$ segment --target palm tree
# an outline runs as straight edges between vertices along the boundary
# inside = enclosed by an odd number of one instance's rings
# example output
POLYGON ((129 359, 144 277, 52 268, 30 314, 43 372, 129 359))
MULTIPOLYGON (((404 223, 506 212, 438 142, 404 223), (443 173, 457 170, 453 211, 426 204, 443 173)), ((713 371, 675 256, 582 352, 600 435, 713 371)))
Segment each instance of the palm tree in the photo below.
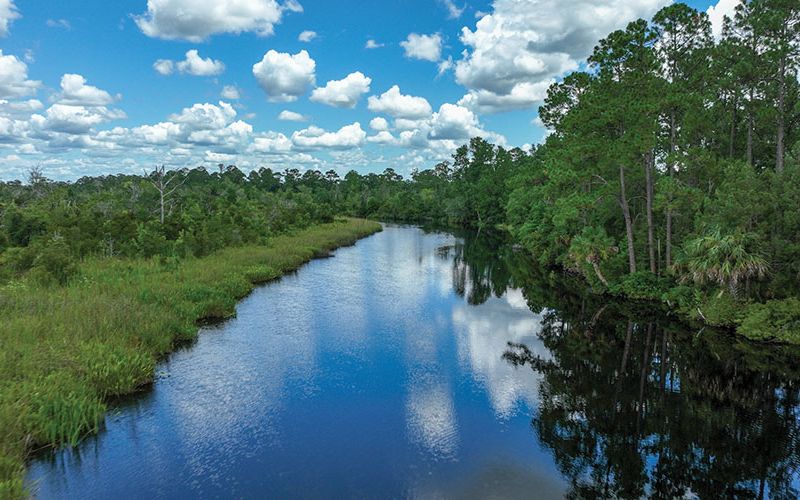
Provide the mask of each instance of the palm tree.
POLYGON ((618 248, 613 245, 613 241, 605 232, 602 228, 586 227, 582 233, 574 238, 571 243, 568 256, 572 264, 572 267, 580 272, 582 270, 584 263, 589 264, 600 282, 608 289, 609 285, 600 268, 600 264, 614 254, 618 252, 618 248))
POLYGON ((718 227, 706 234, 688 241, 684 247, 685 256, 675 265, 681 273, 681 282, 693 281, 698 284, 714 283, 728 289, 733 297, 736 297, 740 284, 744 281, 752 279, 763 279, 769 271, 769 263, 760 255, 747 249, 754 236, 740 232, 723 235, 718 227))

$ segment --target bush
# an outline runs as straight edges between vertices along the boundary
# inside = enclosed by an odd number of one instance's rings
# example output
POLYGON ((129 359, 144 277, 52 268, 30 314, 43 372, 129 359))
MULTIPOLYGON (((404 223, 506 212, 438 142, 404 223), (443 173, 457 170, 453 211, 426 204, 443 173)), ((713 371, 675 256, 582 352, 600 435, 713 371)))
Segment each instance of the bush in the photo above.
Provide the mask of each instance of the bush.
POLYGON ((745 304, 735 299, 729 294, 725 293, 707 298, 701 303, 698 309, 701 311, 707 324, 719 327, 734 327, 738 322, 742 315, 745 304))
POLYGON ((39 252, 34 260, 31 270, 31 275, 34 280, 44 285, 56 284, 61 285, 66 285, 70 279, 78 272, 78 267, 71 254, 70 249, 62 238, 53 238, 39 252))
POLYGON ((622 278, 621 282, 614 287, 614 292, 632 299, 639 300, 660 300, 665 293, 669 290, 671 284, 669 279, 660 277, 648 271, 640 271, 638 272, 629 274, 622 278))
POLYGON ((777 340, 785 342, 800 343, 800 299, 793 298, 782 300, 776 300, 750 305, 745 312, 737 330, 740 333, 752 339, 759 340, 777 340))

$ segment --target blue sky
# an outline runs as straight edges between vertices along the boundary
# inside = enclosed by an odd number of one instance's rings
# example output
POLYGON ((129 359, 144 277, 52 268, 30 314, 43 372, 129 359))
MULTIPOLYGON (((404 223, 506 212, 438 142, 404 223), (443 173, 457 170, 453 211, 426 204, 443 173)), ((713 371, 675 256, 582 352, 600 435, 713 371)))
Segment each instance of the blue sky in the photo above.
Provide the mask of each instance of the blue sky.
MULTIPOLYGON (((159 162, 174 167, 214 166, 220 162, 237 164, 245 170, 258 167, 379 171, 391 166, 406 175, 414 168, 427 168, 448 157, 454 148, 477 134, 510 147, 540 142, 546 131, 536 124, 536 110, 549 84, 580 65, 600 37, 638 17, 651 17, 667 0, 387 0, 381 2, 302 0, 85 0, 78 2, 47 0, 0 0, 0 154, 4 159, 0 179, 22 178, 33 165, 40 165, 50 178, 73 179, 83 176, 138 171, 159 162)), ((691 1, 691 6, 710 13, 715 25, 735 6, 735 0, 691 1)))

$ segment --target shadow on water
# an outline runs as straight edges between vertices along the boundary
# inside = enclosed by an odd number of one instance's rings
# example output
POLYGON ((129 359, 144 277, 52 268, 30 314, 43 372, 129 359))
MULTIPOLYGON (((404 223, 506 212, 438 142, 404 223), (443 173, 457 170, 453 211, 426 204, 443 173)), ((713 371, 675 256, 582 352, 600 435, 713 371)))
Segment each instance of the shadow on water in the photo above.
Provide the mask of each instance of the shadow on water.
POLYGON ((542 314, 543 322, 539 336, 550 353, 545 359, 523 344, 510 343, 503 357, 513 366, 528 367, 541 377, 538 410, 531 420, 531 429, 541 445, 551 452, 560 471, 569 484, 569 498, 677 498, 691 496, 705 498, 797 498, 800 463, 800 364, 800 348, 759 344, 740 339, 729 333, 706 329, 694 330, 668 316, 657 304, 616 301, 589 293, 580 283, 555 271, 543 271, 507 246, 490 239, 467 240, 452 248, 454 288, 474 305, 505 292, 508 287, 520 288, 531 310, 542 314))

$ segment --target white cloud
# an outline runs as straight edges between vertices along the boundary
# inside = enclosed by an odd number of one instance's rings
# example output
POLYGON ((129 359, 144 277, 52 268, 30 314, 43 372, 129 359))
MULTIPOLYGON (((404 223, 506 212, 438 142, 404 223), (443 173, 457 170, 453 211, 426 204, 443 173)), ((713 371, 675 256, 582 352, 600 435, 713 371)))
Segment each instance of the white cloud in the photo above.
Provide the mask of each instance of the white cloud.
POLYGON ((529 107, 543 101, 546 96, 549 86, 556 80, 545 80, 537 82, 523 82, 514 86, 509 93, 501 94, 486 90, 471 90, 457 103, 483 114, 488 114, 514 110, 529 107))
POLYGON ((722 33, 724 20, 725 16, 733 18, 735 14, 735 8, 741 2, 738 0, 719 0, 717 4, 708 7, 707 14, 712 25, 712 29, 715 39, 720 40, 722 33))
POLYGON ((386 119, 382 117, 375 117, 370 122, 370 128, 376 131, 388 131, 389 127, 388 123, 386 119))
POLYGON ((0 98, 16 98, 34 94, 41 85, 41 82, 37 81, 28 80, 27 65, 16 57, 12 55, 4 55, 2 49, 0 49, 0 98))
POLYGON ((321 148, 342 149, 348 149, 357 147, 363 144, 366 138, 366 134, 361 127, 360 123, 357 122, 343 127, 335 132, 329 132, 318 127, 312 126, 302 130, 292 133, 292 141, 295 147, 302 149, 317 149, 321 148))
POLYGON ((288 110, 282 110, 278 116, 278 119, 284 121, 303 122, 309 120, 305 116, 299 113, 288 110))
POLYGON ((540 85, 575 69, 589 55, 597 41, 616 29, 624 27, 628 22, 641 17, 648 18, 661 7, 668 4, 668 0, 494 0, 492 12, 477 21, 475 29, 463 28, 460 39, 467 49, 463 58, 455 66, 456 81, 469 89, 471 106, 484 112, 532 107, 542 96, 536 97, 540 85))
POLYGON ((430 35, 411 33, 406 40, 399 44, 404 48, 406 57, 434 62, 438 62, 441 58, 442 42, 442 38, 438 33, 430 35))
POLYGON ((368 109, 376 113, 385 113, 393 117, 398 118, 416 119, 428 117, 432 111, 431 106, 425 98, 401 94, 399 86, 395 85, 380 96, 370 96, 368 100, 368 109))
POLYGON ((445 73, 450 70, 454 67, 454 63, 451 56, 444 60, 440 61, 438 64, 438 72, 437 76, 441 76, 445 73))
POLYGON ((170 120, 177 123, 186 125, 193 130, 209 130, 222 128, 229 124, 236 116, 236 112, 230 104, 223 101, 219 101, 218 105, 207 103, 198 103, 189 108, 184 108, 180 113, 171 115, 170 120))
POLYGON ((314 89, 311 95, 310 100, 335 107, 344 108, 354 108, 361 96, 370 91, 371 78, 367 77, 362 72, 355 72, 348 75, 343 80, 329 80, 325 86, 314 89))
POLYGON ((202 58, 196 49, 191 49, 185 53, 185 60, 177 62, 176 67, 179 72, 197 76, 212 76, 221 74, 225 70, 225 65, 221 61, 208 58, 202 58))
POLYGON ((10 25, 12 21, 21 17, 13 0, 0 0, 0 37, 4 37, 8 35, 10 25))
POLYGON ((448 140, 466 140, 472 137, 482 135, 482 131, 479 127, 478 120, 474 113, 465 107, 448 103, 444 103, 440 108, 439 111, 433 114, 431 121, 431 130, 429 134, 431 139, 448 140))
POLYGON ((71 30, 71 25, 69 21, 65 19, 48 19, 45 24, 49 27, 58 28, 62 28, 67 30, 71 30))
POLYGON ((173 73, 174 69, 174 62, 171 60, 159 59, 153 64, 153 68, 160 74, 165 76, 173 73))
POLYGON ((78 106, 104 106, 113 103, 116 99, 106 91, 86 83, 86 79, 81 75, 77 74, 64 74, 60 82, 61 92, 57 97, 58 103, 67 105, 78 106))
POLYGON ((453 0, 438 0, 439 3, 443 5, 446 9, 448 13, 448 18, 452 19, 456 19, 460 17, 464 11, 466 6, 458 7, 453 0))
POLYGON ((271 102, 290 102, 295 100, 315 83, 315 62, 309 55, 307 51, 303 50, 296 54, 281 53, 270 49, 264 56, 262 60, 253 66, 253 73, 271 102))
POLYGON ((366 50, 367 49, 375 49, 379 48, 384 47, 384 43, 379 43, 373 39, 368 39, 365 45, 366 50))
POLYGON ((270 132, 257 136, 256 136, 248 150, 250 152, 266 154, 279 154, 291 152, 293 146, 292 140, 283 134, 275 132, 270 132))
POLYGON ((298 36, 298 41, 306 43, 310 42, 318 36, 316 32, 308 30, 301 32, 298 36))
POLYGON ((368 137, 367 140, 368 142, 378 144, 394 144, 397 142, 394 136, 389 132, 385 130, 381 130, 376 135, 368 137))
POLYGON ((253 32, 260 36, 268 36, 273 34, 275 24, 280 22, 284 11, 300 12, 302 8, 297 2, 291 1, 281 6, 274 0, 147 0, 147 12, 134 18, 136 23, 146 36, 167 39, 181 39, 197 43, 217 33, 232 33, 253 32))
POLYGON ((114 120, 127 118, 125 113, 119 110, 110 109, 104 106, 94 106, 72 105, 57 103, 47 109, 45 116, 33 115, 32 122, 44 129, 74 135, 81 135, 90 131, 94 126, 114 120))
POLYGON ((172 74, 176 68, 180 73, 198 76, 213 76, 221 74, 225 69, 225 65, 221 61, 208 58, 202 58, 197 49, 192 49, 186 52, 184 60, 176 62, 164 59, 159 59, 153 64, 153 68, 159 73, 166 76, 172 74))
POLYGON ((23 101, 9 101, 4 99, 0 99, 0 113, 4 115, 19 114, 25 115, 41 109, 45 106, 37 99, 30 99, 23 101))
POLYGON ((232 100, 236 100, 240 99, 240 91, 236 86, 232 85, 225 85, 221 91, 220 96, 224 99, 232 100))
POLYGON ((296 0, 285 0, 283 7, 284 10, 297 13, 302 13, 304 10, 301 4, 296 0))

